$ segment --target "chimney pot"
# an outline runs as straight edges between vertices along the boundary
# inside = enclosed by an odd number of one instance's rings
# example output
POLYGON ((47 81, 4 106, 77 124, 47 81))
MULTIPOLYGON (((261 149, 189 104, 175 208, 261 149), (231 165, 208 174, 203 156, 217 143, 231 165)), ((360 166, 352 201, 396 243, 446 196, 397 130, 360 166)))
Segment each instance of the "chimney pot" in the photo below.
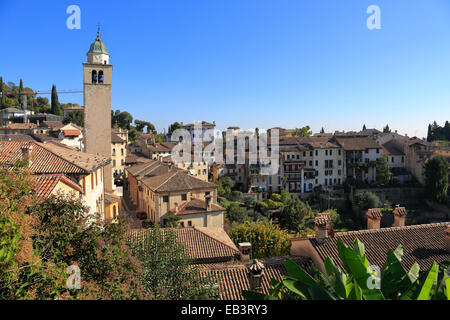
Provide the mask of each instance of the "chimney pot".
POLYGON ((380 209, 378 208, 371 208, 373 209, 369 209, 366 213, 367 219, 367 227, 369 230, 376 229, 380 229, 380 224, 382 216, 382 213, 380 209))
POLYGON ((397 205, 393 212, 394 216, 394 227, 404 227, 405 225, 405 219, 407 215, 407 211, 406 208, 398 206, 397 205))
POLYGON ((330 217, 329 213, 320 213, 314 220, 314 221, 316 228, 316 239, 320 241, 322 241, 327 238, 328 238, 328 231, 330 219, 330 217))
POLYGON ((244 261, 249 261, 251 256, 252 247, 251 243, 247 242, 243 243, 240 243, 238 244, 241 255, 241 260, 244 261))
POLYGON ((261 292, 262 288, 262 280, 264 276, 265 272, 265 265, 256 259, 254 259, 252 264, 249 268, 249 271, 248 276, 249 274, 250 289, 252 290, 261 292))

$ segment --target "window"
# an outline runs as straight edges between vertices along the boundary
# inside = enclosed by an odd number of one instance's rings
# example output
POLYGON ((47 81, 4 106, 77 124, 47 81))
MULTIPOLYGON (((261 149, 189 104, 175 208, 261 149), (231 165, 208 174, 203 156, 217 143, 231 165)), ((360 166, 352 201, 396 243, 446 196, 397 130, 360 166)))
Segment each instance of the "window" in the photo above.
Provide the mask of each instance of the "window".
POLYGON ((315 150, 315 155, 318 156, 318 150, 315 150))
POLYGON ((309 166, 313 166, 313 161, 310 160, 309 162, 309 166))
POLYGON ((380 149, 376 149, 376 153, 379 154, 380 153, 380 149))
POLYGON ((116 150, 117 149, 113 148, 112 156, 115 156, 116 154, 116 150))
POLYGON ((318 160, 315 161, 315 166, 318 166, 318 160))
POLYGON ((184 228, 184 222, 180 222, 180 227, 183 228, 184 228))
POLYGON ((124 149, 122 147, 121 152, 122 157, 124 154, 124 149))
POLYGON ((340 160, 338 160, 338 166, 341 166, 342 165, 342 161, 340 160))
POLYGON ((325 150, 325 155, 328 156, 328 150, 325 150))
POLYGON ((306 152, 303 152, 303 157, 306 157, 306 152))
POLYGON ((288 159, 290 159, 290 155, 288 153, 287 158, 288 159))
POLYGON ((341 150, 338 150, 338 154, 340 157, 341 154, 341 150))
POLYGON ((313 156, 313 152, 311 151, 310 153, 310 157, 312 157, 313 156))
POLYGON ((96 187, 98 185, 98 181, 97 170, 95 173, 95 181, 96 187))
POLYGON ((97 73, 94 69, 92 72, 92 84, 97 84, 97 73))
POLYGON ((404 163, 404 157, 402 155, 401 162, 404 163))
POLYGON ((192 221, 188 221, 188 226, 191 227, 192 227, 192 221))
POLYGON ((163 201, 164 203, 168 203, 169 201, 169 196, 163 196, 163 201))
POLYGON ((181 197, 182 201, 187 201, 187 194, 182 194, 181 197))
POLYGON ((113 160, 113 165, 115 168, 116 164, 116 160, 113 160))
POLYGON ((330 156, 332 156, 332 154, 333 150, 330 150, 330 154, 329 152, 330 156))
POLYGON ((94 176, 95 175, 91 174, 91 187, 92 191, 94 188, 94 176))
POLYGON ((103 71, 99 71, 98 76, 98 82, 99 84, 103 84, 104 77, 103 76, 103 71))

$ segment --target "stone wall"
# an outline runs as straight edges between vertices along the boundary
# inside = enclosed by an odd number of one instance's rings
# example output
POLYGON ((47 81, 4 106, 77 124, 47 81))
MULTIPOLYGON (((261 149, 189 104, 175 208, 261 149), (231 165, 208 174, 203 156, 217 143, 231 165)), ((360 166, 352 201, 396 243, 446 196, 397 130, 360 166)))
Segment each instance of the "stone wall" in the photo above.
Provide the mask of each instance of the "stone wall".
POLYGON ((352 196, 351 194, 349 199, 353 201, 353 200, 356 195, 366 192, 371 192, 378 196, 378 197, 383 204, 387 202, 387 201, 391 202, 394 207, 397 204, 404 206, 413 205, 417 205, 424 201, 424 189, 415 187, 394 187, 392 188, 373 188, 355 189, 352 196))

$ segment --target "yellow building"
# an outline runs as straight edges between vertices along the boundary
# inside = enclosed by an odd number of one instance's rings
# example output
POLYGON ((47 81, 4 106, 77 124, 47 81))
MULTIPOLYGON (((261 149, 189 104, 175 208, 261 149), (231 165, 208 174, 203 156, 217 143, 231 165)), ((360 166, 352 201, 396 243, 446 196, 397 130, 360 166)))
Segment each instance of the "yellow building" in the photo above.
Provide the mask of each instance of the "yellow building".
POLYGON ((111 134, 111 150, 112 166, 113 174, 114 176, 123 174, 125 167, 125 161, 127 154, 127 147, 126 140, 123 139, 117 134, 113 132, 111 134))
POLYGON ((137 165, 126 169, 127 173, 127 183, 132 200, 137 205, 139 209, 147 212, 147 217, 151 222, 165 225, 169 216, 175 214, 181 218, 180 222, 182 226, 217 227, 223 228, 223 212, 225 209, 217 204, 217 186, 192 176, 186 170, 182 170, 168 163, 157 161, 150 161, 152 162, 137 165))

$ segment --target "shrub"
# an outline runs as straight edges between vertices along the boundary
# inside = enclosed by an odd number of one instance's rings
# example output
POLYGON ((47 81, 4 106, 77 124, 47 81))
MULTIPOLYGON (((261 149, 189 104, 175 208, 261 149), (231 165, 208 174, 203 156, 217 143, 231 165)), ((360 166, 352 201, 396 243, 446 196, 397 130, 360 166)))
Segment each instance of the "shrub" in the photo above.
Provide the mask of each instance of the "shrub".
POLYGON ((260 258, 289 255, 290 253, 290 244, 288 232, 282 230, 277 226, 272 223, 272 221, 264 222, 248 222, 248 221, 243 224, 236 227, 230 232, 230 237, 236 245, 243 242, 248 242, 252 244, 252 258, 260 258))

